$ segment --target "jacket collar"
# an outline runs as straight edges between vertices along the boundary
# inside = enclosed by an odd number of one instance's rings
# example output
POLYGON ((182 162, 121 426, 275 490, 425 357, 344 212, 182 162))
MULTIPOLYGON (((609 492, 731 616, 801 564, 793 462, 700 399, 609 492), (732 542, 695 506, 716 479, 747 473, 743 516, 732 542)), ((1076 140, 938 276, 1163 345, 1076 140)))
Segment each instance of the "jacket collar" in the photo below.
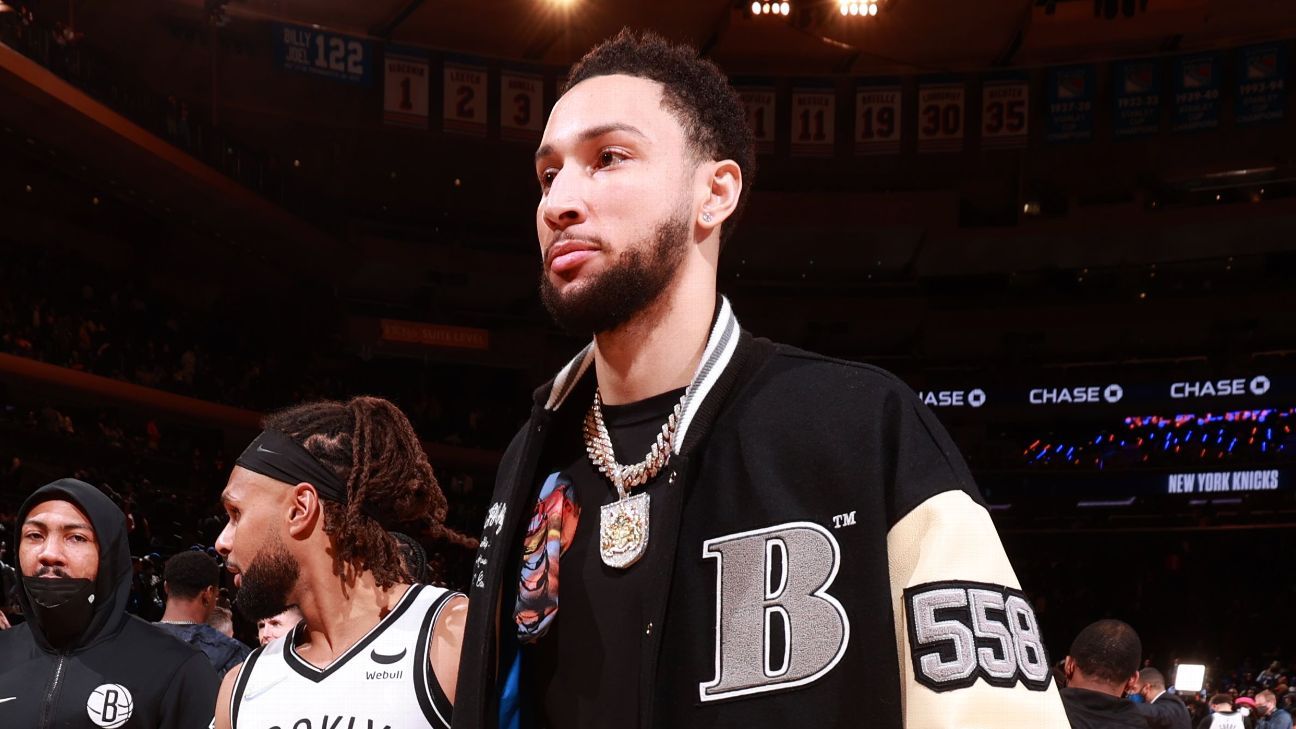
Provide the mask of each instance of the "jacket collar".
MULTIPOLYGON (((688 429, 693 423, 703 403, 719 381, 738 349, 741 329, 728 299, 720 295, 719 304, 701 361, 687 390, 673 448, 675 455, 680 454, 688 429)), ((591 342, 565 366, 560 370, 550 386, 544 406, 545 410, 555 412, 565 403, 575 386, 591 368, 594 358, 594 343, 591 342)))

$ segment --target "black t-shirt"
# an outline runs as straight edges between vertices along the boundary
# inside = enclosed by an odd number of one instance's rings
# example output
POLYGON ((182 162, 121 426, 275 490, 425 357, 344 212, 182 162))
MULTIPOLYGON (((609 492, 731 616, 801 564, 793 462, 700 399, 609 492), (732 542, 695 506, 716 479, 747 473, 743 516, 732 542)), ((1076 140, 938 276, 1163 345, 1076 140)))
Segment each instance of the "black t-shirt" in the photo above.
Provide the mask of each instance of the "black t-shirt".
MULTIPOLYGON (((645 619, 641 610, 646 596, 667 588, 651 576, 661 573, 654 566, 674 557, 670 549, 674 536, 662 533, 663 515, 684 494, 668 481, 666 468, 652 481, 631 492, 650 494, 650 539, 641 560, 623 570, 603 565, 598 548, 600 507, 617 499, 615 487, 593 466, 586 454, 582 432, 552 433, 541 463, 542 478, 530 503, 535 504, 541 485, 555 473, 574 490, 574 500, 580 507, 579 519, 569 547, 560 558, 559 610, 546 633, 522 649, 523 700, 539 726, 551 729, 605 728, 632 729, 638 725, 641 648, 645 619)), ((684 390, 678 389, 631 404, 603 407, 604 419, 619 463, 635 464, 645 457, 684 390)), ((518 591, 515 576, 503 604, 515 605, 518 591)), ((518 635, 509 610, 504 615, 506 635, 518 635)))

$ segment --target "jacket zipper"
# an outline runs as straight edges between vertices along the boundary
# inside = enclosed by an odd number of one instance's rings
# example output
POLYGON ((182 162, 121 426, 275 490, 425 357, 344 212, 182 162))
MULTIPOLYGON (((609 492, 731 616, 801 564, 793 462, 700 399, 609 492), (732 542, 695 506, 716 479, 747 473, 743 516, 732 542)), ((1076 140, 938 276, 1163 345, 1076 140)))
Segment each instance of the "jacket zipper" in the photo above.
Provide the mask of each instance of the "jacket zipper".
POLYGON ((40 726, 44 729, 50 728, 51 714, 55 696, 58 690, 66 658, 66 654, 60 653, 54 676, 46 695, 45 700, 45 704, 42 713, 42 720, 40 726))

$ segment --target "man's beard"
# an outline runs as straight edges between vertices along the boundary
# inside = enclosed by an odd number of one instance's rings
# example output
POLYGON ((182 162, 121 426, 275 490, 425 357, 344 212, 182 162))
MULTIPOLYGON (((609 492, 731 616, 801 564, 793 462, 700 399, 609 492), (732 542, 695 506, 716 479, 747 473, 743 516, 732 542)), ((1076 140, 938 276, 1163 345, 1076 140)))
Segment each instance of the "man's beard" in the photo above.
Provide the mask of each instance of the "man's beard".
POLYGON ((570 334, 583 336, 617 329, 645 311, 668 289, 680 267, 688 250, 689 222, 686 209, 659 223, 651 236, 626 250, 602 272, 571 293, 561 294, 543 267, 540 276, 540 291, 542 302, 557 325, 570 334))
POLYGON ((289 594, 296 585, 300 575, 300 567, 285 548, 280 537, 275 533, 260 554, 255 557, 244 572, 240 588, 235 600, 235 605, 246 618, 253 622, 268 618, 283 612, 287 607, 289 594))

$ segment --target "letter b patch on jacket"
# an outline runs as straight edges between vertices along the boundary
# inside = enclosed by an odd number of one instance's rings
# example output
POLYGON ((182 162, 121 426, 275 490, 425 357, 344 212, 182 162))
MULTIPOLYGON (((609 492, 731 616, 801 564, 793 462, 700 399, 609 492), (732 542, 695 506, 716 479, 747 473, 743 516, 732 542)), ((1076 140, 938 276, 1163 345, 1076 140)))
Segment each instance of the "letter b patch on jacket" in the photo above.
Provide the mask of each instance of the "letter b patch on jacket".
POLYGON ((716 559, 716 622, 715 679, 698 685, 702 702, 793 688, 813 682, 828 673, 843 658, 849 639, 849 620, 840 602, 827 593, 840 567, 840 546, 826 528, 811 522, 795 522, 710 539, 703 543, 703 557, 716 559))

